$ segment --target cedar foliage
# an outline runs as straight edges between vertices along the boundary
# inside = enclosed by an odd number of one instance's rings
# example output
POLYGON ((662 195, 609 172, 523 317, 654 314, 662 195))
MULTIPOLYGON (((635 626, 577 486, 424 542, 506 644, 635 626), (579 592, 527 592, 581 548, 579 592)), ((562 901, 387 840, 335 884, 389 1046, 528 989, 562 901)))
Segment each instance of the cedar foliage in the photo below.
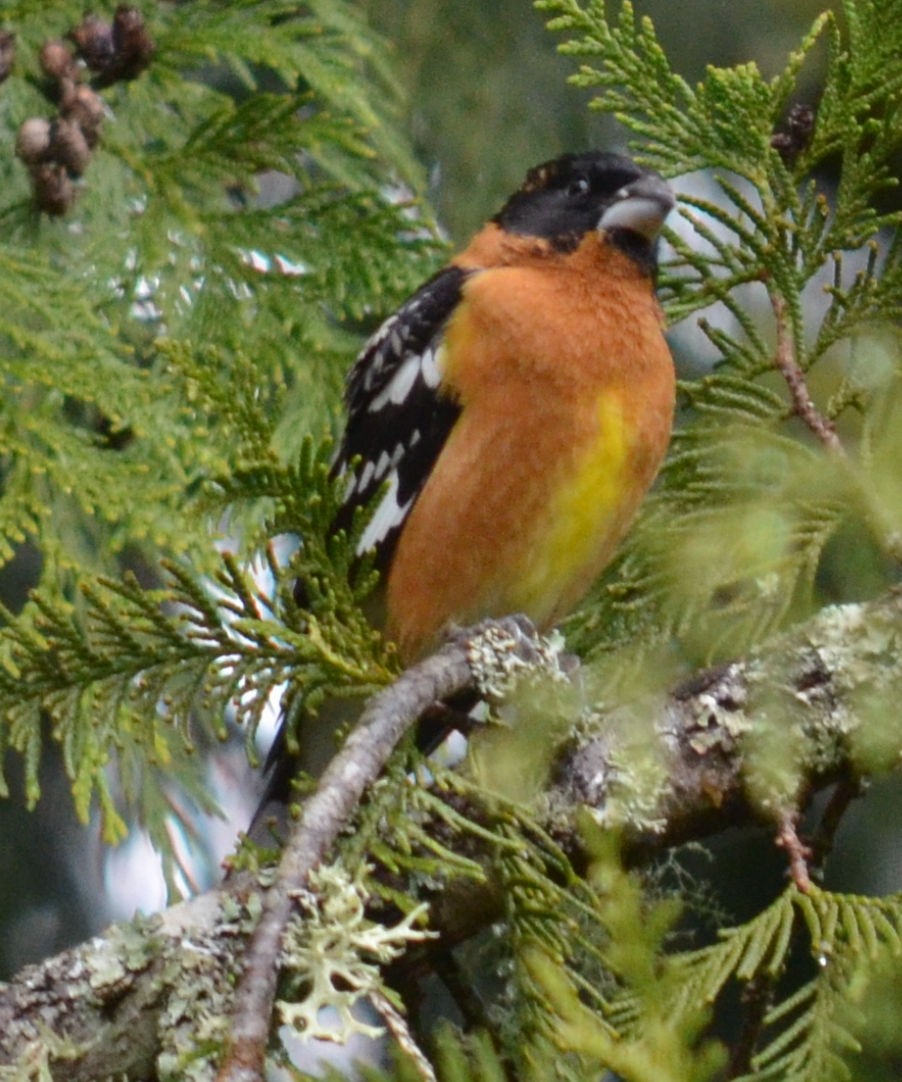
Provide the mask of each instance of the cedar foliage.
MULTIPOLYGON (((232 711, 251 733, 272 690, 286 681, 289 711, 313 710, 326 694, 363 694, 391 678, 395 661, 359 612, 373 575, 352 565, 349 540, 327 536, 336 500, 321 432, 364 321, 393 307, 440 258, 425 211, 413 222, 394 197, 399 181, 417 191, 421 178, 391 118, 391 74, 379 42, 341 1, 206 3, 156 5, 145 14, 156 48, 146 72, 102 90, 110 112, 76 204, 57 222, 36 214, 21 164, 3 155, 0 351, 4 384, 0 556, 7 560, 25 543, 40 549, 41 581, 22 613, 8 613, 0 642, 0 742, 27 759, 30 801, 38 800, 37 769, 45 727, 62 746, 81 815, 99 805, 111 840, 126 828, 105 768, 114 754, 126 805, 164 846, 169 774, 203 797, 190 752, 198 733, 219 734, 232 711), (266 204, 255 193, 266 169, 290 178, 285 194, 266 204), (302 540, 289 560, 266 541, 286 533, 302 540), (301 576, 310 605, 296 608, 290 584, 301 576)), ((671 177, 711 169, 713 195, 684 194, 660 285, 671 323, 696 320, 718 363, 682 386, 681 422, 662 480, 618 562, 565 629, 606 697, 669 679, 672 669, 730 656, 848 591, 884 588, 895 580, 900 536, 898 320, 902 306, 899 212, 888 209, 902 137, 902 4, 897 0, 844 0, 842 15, 822 14, 779 75, 767 81, 753 64, 714 69, 695 87, 674 72, 648 20, 596 0, 543 0, 539 5, 580 65, 574 79, 634 134, 636 156, 671 177), (792 104, 800 70, 820 58, 825 84, 810 131, 792 104), (803 422, 776 355, 804 374, 821 427, 803 422), (839 553, 859 560, 851 587, 831 573, 839 553)), ((738 982, 765 1004, 744 1079, 849 1079, 866 972, 900 953, 900 901, 786 890, 753 920, 692 951, 671 945, 677 907, 619 867, 616 839, 584 824, 589 873, 579 878, 524 802, 486 795, 471 775, 433 768, 433 784, 409 785, 415 754, 400 754, 341 844, 332 914, 361 913, 358 897, 386 902, 403 915, 396 942, 406 944, 421 899, 468 879, 499 884, 504 912, 490 959, 505 982, 476 1037, 444 1032, 435 1059, 443 1080, 594 1079, 605 1066, 636 1082, 716 1078, 726 1055, 705 1029, 723 991, 738 982), (787 990, 781 980, 798 944, 819 962, 812 979, 787 990), (467 855, 477 838, 489 862, 467 855)), ((20 3, 3 9, 19 51, 0 100, 8 140, 25 117, 51 112, 35 61, 40 42, 79 23, 80 5, 20 3)), ((371 960, 379 929, 364 927, 346 955, 328 958, 328 981, 313 977, 304 927, 286 953, 290 995, 322 997, 282 1013, 311 1020, 328 1003, 344 1010, 355 987, 388 995, 371 960)), ((195 1052, 190 1077, 204 1077, 210 1062, 195 1052)))
MULTIPOLYGON (((13 748, 26 758, 28 800, 35 801, 43 718, 62 747, 81 816, 99 799, 110 841, 124 831, 104 768, 114 748, 126 803, 142 802, 144 823, 163 844, 166 805, 157 768, 190 782, 192 733, 223 733, 230 700, 237 698, 253 723, 270 691, 300 661, 273 624, 263 633, 264 609, 244 563, 278 530, 309 537, 296 565, 328 562, 321 544, 335 501, 325 477, 327 450, 315 450, 308 434, 323 438, 361 322, 395 305, 428 273, 439 245, 425 215, 410 205, 421 177, 393 123, 395 100, 382 46, 346 3, 162 4, 145 13, 156 51, 146 72, 101 90, 107 115, 77 198, 64 218, 37 213, 25 169, 12 153, 15 132, 25 118, 55 114, 54 88, 36 62, 40 47, 82 23, 80 3, 7 5, 3 14, 18 43, 14 69, 0 90, 8 152, 0 160, 3 179, 0 341, 4 381, 0 558, 8 562, 23 545, 40 553, 40 579, 23 613, 9 614, 2 645, 4 714, 0 752, 13 748), (269 655, 245 659, 266 641, 269 655)), ((346 578, 343 584, 320 605, 332 626, 352 607, 346 578)), ((353 652, 350 616, 342 622, 344 668, 353 652)), ((370 660, 340 680, 371 679, 370 660)), ((325 658, 331 632, 320 630, 325 658)), ((371 659, 373 635, 361 632, 371 659)))

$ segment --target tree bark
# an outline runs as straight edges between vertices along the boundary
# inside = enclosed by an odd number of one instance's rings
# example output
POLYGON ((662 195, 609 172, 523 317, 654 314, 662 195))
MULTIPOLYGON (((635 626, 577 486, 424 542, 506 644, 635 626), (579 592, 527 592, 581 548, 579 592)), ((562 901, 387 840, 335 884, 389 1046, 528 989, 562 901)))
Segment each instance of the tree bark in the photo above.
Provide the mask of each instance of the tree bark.
MULTIPOLYGON (((547 827, 566 842, 580 809, 590 808, 600 822, 621 828, 629 854, 638 861, 651 851, 736 826, 769 822, 776 832, 817 791, 836 782, 894 770, 902 753, 902 730, 889 725, 902 684, 902 592, 896 590, 873 602, 828 608, 750 657, 697 674, 670 692, 598 713, 564 749, 541 807, 547 827), (656 765, 650 782, 647 764, 651 753, 656 765)), ((243 953, 259 915, 266 888, 244 873, 218 888, 155 917, 118 925, 86 943, 26 969, 0 989, 0 1066, 17 1066, 37 1078, 42 1064, 53 1079, 85 1081, 114 1077, 137 1081, 157 1079, 164 1064, 206 1044, 224 1045, 243 953)), ((504 666, 503 650, 486 660, 483 628, 474 636, 461 635, 442 650, 447 663, 484 689, 504 666)), ((442 935, 460 917, 444 905, 433 912, 433 927, 442 935)), ((427 660, 431 680, 437 680, 434 658, 427 660)), ((540 665, 554 664, 539 648, 540 665)), ((362 747, 361 753, 368 763, 373 749, 362 747)))

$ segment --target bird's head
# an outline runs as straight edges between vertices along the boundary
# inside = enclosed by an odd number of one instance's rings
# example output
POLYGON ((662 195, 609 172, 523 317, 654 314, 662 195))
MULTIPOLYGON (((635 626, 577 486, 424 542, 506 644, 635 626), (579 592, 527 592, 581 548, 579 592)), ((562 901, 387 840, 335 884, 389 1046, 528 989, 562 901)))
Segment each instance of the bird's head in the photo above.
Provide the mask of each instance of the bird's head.
POLYGON ((668 183, 656 173, 641 168, 627 156, 610 152, 591 151, 565 155, 530 169, 522 186, 505 204, 493 220, 506 232, 544 238, 559 250, 566 251, 576 247, 588 232, 600 230, 615 243, 640 253, 644 247, 653 260, 654 247, 665 219, 676 203, 668 183))

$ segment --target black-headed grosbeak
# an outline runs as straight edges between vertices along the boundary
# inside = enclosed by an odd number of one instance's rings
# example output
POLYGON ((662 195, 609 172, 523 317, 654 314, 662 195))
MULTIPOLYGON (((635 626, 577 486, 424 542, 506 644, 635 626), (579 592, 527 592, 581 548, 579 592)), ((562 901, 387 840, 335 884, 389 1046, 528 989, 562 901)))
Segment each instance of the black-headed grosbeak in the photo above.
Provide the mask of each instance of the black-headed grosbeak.
MULTIPOLYGON (((359 553, 373 551, 384 578, 385 631, 409 663, 431 649, 446 626, 468 624, 486 617, 523 612, 541 629, 554 624, 578 602, 619 544, 663 459, 671 429, 676 381, 655 291, 656 239, 675 201, 664 180, 617 153, 593 152, 566 155, 531 169, 523 185, 458 256, 419 289, 366 343, 350 373, 346 391, 347 423, 332 471, 348 483, 336 529, 348 525, 356 507, 370 503, 385 485, 385 491, 359 540, 359 553)), ((270 780, 268 797, 254 821, 290 793, 288 764, 283 760, 270 780)))
POLYGON ((454 259, 416 292, 366 343, 348 378, 346 398, 348 417, 334 472, 349 477, 341 526, 386 483, 387 488, 359 542, 360 552, 374 550, 385 579, 386 631, 409 662, 431 648, 444 627, 512 613, 526 613, 540 629, 554 624, 579 601, 622 539, 664 456, 671 432, 675 377, 654 289, 657 235, 675 200, 665 182, 620 154, 590 152, 566 155, 531 169, 522 187, 454 259))

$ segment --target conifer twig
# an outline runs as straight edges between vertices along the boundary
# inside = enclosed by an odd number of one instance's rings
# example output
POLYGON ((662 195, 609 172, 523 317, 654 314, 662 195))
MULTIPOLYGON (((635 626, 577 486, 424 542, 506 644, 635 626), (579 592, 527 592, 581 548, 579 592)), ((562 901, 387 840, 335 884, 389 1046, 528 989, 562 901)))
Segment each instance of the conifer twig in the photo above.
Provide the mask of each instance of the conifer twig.
POLYGON ((845 451, 832 422, 818 410, 810 395, 805 375, 796 358, 787 318, 787 305, 785 299, 776 293, 771 293, 771 303, 776 319, 776 347, 775 364, 785 379, 789 390, 794 412, 830 452, 844 456, 845 451))
POLYGON ((374 1006, 399 1046, 410 1059, 422 1082, 437 1082, 437 1077, 431 1064, 415 1040, 406 1020, 384 995, 378 995, 374 999, 374 1006))
POLYGON ((314 794, 308 799, 285 847, 275 880, 265 896, 262 915, 246 952, 243 975, 236 991, 229 1042, 216 1082, 262 1082, 267 1041, 279 970, 279 958, 284 931, 293 911, 295 895, 306 886, 311 872, 322 861, 368 787, 377 779, 399 741, 431 704, 468 688, 474 680, 471 658, 481 636, 499 631, 510 640, 511 650, 528 660, 536 653, 532 633, 518 617, 486 622, 459 634, 434 654, 406 671, 397 681, 370 700, 354 730, 322 776, 314 794))
POLYGON ((776 983, 775 976, 767 972, 759 972, 746 985, 742 993, 742 1003, 743 1017, 739 1035, 734 1045, 725 1077, 729 1079, 736 1079, 747 1075, 751 1071, 753 1054, 764 1027, 766 1015, 772 1005, 776 983))
POLYGON ((798 819, 798 810, 783 812, 779 817, 776 844, 785 850, 788 860, 790 877, 798 889, 803 893, 807 893, 811 890, 812 882, 809 867, 809 861, 812 855, 811 849, 803 843, 799 836, 797 827, 798 819))

